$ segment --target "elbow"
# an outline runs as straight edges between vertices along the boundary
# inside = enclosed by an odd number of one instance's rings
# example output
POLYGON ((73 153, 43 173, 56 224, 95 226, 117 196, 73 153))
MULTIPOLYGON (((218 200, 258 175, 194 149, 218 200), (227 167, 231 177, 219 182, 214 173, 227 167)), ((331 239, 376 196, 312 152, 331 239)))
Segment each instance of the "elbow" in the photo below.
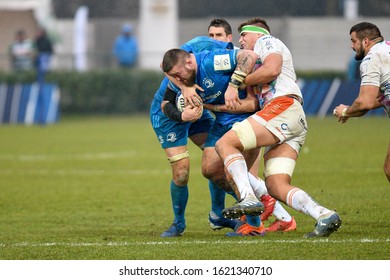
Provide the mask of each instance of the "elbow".
POLYGON ((367 102, 362 102, 362 101, 358 99, 355 101, 355 105, 357 105, 358 110, 362 112, 365 112, 378 108, 378 102, 375 101, 375 100, 367 102))
POLYGON ((281 74, 281 69, 273 69, 270 73, 270 78, 271 76, 273 81, 274 80, 281 74))
POLYGON ((161 107, 161 111, 165 113, 164 111, 165 107, 165 105, 169 102, 165 100, 163 100, 160 106, 161 107))

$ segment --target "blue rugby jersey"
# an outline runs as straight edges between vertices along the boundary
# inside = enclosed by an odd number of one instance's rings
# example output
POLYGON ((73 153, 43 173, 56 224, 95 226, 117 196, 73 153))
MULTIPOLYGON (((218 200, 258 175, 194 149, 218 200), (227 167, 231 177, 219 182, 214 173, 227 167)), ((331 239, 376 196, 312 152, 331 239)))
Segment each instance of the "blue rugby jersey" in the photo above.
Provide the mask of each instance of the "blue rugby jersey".
MULTIPOLYGON (((230 42, 226 42, 218 41, 206 36, 198 36, 183 44, 180 48, 187 51, 191 53, 195 53, 207 50, 220 49, 234 49, 234 45, 230 42)), ((159 89, 155 93, 153 101, 151 105, 151 115, 156 114, 161 111, 161 103, 163 99, 166 88, 169 82, 170 87, 176 91, 179 90, 165 77, 160 85, 159 89)))

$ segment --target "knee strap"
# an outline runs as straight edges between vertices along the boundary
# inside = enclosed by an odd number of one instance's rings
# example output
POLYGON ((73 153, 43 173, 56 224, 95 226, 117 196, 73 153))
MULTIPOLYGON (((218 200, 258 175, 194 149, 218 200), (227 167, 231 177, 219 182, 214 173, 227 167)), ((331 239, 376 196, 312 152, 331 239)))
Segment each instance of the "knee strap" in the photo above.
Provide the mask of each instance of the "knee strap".
POLYGON ((277 158, 272 158, 266 161, 265 164, 264 176, 266 177, 277 174, 288 174, 291 178, 294 171, 296 162, 296 161, 290 158, 284 157, 275 157, 277 158))
POLYGON ((238 122, 233 125, 232 130, 234 131, 241 142, 244 148, 244 150, 248 150, 250 149, 257 148, 257 140, 252 126, 248 120, 243 120, 245 121, 238 122))
POLYGON ((170 164, 174 164, 173 163, 185 158, 188 158, 189 157, 189 153, 187 150, 186 152, 172 156, 173 157, 168 157, 168 162, 169 160, 170 164))

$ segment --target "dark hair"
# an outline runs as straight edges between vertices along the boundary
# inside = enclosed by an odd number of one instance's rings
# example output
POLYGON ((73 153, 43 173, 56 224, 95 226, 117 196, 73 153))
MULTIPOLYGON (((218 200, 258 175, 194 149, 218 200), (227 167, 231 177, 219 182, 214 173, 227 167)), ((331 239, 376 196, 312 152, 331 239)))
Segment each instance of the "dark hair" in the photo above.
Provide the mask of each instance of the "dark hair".
POLYGON ((185 60, 190 54, 184 50, 175 48, 176 49, 171 49, 167 51, 164 55, 162 63, 162 68, 163 72, 167 72, 171 71, 173 67, 179 63, 184 63, 185 60))
POLYGON ((243 26, 248 25, 252 25, 264 28, 270 33, 271 33, 270 28, 264 19, 263 19, 259 17, 255 17, 255 18, 250 19, 245 22, 241 23, 238 28, 238 32, 241 33, 241 30, 243 26))
POLYGON ((356 32, 356 36, 359 40, 363 40, 364 38, 368 38, 369 40, 373 40, 379 38, 383 39, 383 38, 379 29, 376 25, 368 22, 361 22, 351 27, 350 32, 351 35, 354 32, 356 32))
POLYGON ((213 19, 210 23, 208 29, 213 26, 214 27, 223 27, 226 34, 228 35, 232 34, 232 30, 231 26, 225 19, 221 18, 215 18, 217 19, 213 19))

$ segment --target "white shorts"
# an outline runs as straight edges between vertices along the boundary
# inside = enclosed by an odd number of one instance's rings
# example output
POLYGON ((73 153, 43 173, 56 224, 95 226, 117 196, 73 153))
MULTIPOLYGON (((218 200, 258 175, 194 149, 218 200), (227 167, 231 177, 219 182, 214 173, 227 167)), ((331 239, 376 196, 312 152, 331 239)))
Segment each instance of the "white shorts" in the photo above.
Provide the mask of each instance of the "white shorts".
MULTIPOLYGON (((253 115, 251 117, 266 128, 280 140, 277 144, 285 143, 292 147, 298 154, 305 141, 307 130, 307 124, 305 114, 302 106, 300 102, 294 98, 287 96, 282 96, 271 100, 270 102, 265 105, 263 109, 257 112, 253 115)), ((268 152, 273 146, 265 147, 264 153, 268 152)))

